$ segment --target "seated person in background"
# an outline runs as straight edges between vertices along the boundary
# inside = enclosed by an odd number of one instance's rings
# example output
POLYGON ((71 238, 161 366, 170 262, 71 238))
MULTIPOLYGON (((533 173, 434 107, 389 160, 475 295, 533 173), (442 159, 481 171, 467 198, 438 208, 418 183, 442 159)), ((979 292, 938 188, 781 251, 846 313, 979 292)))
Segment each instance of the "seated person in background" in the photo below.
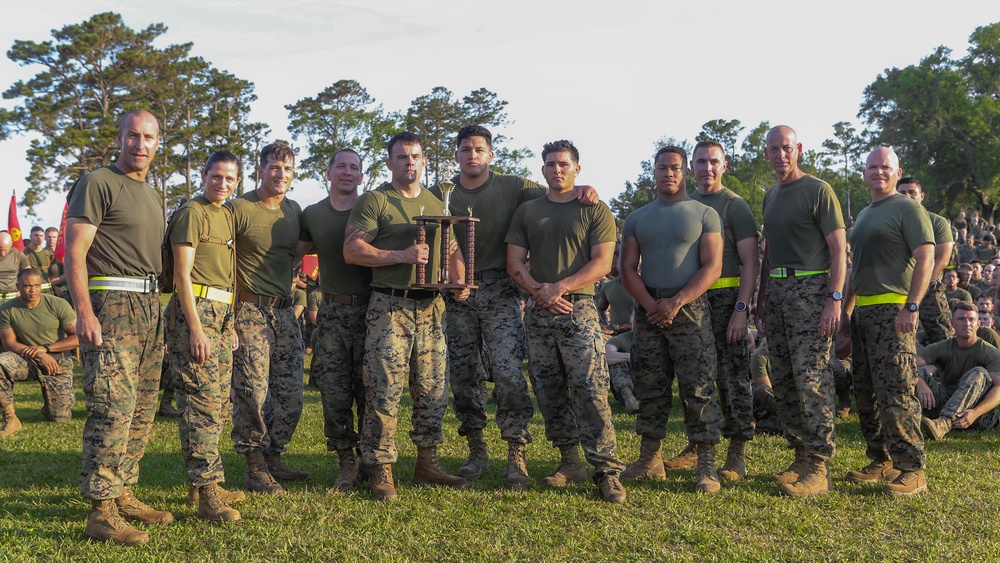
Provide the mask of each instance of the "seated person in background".
POLYGON ((968 263, 962 263, 956 270, 959 278, 958 287, 967 291, 973 300, 978 297, 981 292, 979 288, 974 283, 972 277, 974 269, 973 265, 968 263))
POLYGON ((941 440, 951 429, 991 429, 998 425, 997 408, 1000 404, 1000 351, 978 338, 976 334, 979 325, 978 310, 971 304, 959 303, 953 313, 952 322, 956 332, 955 337, 930 345, 919 350, 915 359, 918 367, 932 365, 937 369, 933 373, 926 369, 920 370, 916 391, 924 413, 921 424, 926 437, 933 440, 941 440))
POLYGON ((972 295, 966 290, 959 287, 959 275, 957 270, 946 270, 943 274, 943 282, 945 286, 945 294, 950 306, 953 308, 953 300, 962 301, 973 303, 972 295))
POLYGON ((623 405, 628 414, 636 414, 639 410, 639 404, 634 394, 634 385, 632 377, 630 364, 632 343, 632 332, 628 331, 617 335, 609 339, 605 347, 607 363, 609 367, 612 392, 619 403, 623 405))
POLYGON ((756 423, 756 432, 781 436, 783 432, 777 407, 770 381, 770 356, 765 338, 758 347, 751 353, 750 365, 752 380, 753 413, 756 423))
POLYGON ((995 329, 995 318, 986 308, 978 307, 978 316, 980 325, 976 332, 977 337, 999 349, 1000 349, 1000 334, 995 329))

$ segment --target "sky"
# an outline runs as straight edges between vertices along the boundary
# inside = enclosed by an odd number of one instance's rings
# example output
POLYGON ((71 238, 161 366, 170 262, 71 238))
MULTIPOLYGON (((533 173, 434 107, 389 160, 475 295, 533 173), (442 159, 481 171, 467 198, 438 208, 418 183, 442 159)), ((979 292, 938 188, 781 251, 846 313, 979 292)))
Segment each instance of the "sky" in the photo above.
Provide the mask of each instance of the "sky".
MULTIPOLYGON (((37 0, 5 3, 0 46, 6 52, 15 40, 50 41, 52 30, 83 21, 102 11, 117 11, 129 27, 138 30, 158 21, 169 28, 156 45, 193 42, 192 54, 255 84, 258 100, 253 104, 251 119, 269 124, 273 138, 289 139, 286 105, 314 95, 340 79, 356 79, 386 110, 405 110, 413 99, 443 85, 460 97, 483 86, 509 102, 507 113, 513 123, 500 133, 511 138, 510 147, 530 147, 537 156, 526 163, 540 180, 540 146, 554 139, 571 139, 581 152, 578 183, 593 185, 607 202, 640 174, 642 161, 650 158, 657 140, 666 137, 693 140, 705 122, 715 119, 738 119, 748 131, 763 121, 795 127, 805 150, 819 149, 837 121, 855 121, 865 88, 887 69, 915 64, 943 44, 962 57, 974 28, 1000 20, 1000 3, 904 1, 779 2, 639 0, 554 2, 547 0, 507 0, 500 2, 361 0, 196 0, 147 1, 37 0)), ((0 142, 0 164, 19 199, 26 186, 28 136, 0 142)), ((31 217, 21 211, 21 226, 57 224, 65 197, 50 196, 31 217)), ((0 90, 37 73, 41 67, 20 67, 5 57, 0 62, 0 90)), ((297 182, 290 196, 304 206, 325 197, 324 186, 312 180, 297 182)), ((0 100, 3 107, 12 108, 16 101, 0 100)))

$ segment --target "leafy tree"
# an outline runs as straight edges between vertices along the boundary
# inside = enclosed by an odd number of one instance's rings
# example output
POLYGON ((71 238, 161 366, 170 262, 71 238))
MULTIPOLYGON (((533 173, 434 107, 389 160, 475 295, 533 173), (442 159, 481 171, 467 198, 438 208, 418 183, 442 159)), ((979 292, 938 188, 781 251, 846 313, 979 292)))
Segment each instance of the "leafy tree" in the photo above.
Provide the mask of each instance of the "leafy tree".
POLYGON ((1000 145, 995 143, 1000 127, 1000 22, 977 28, 970 37, 970 46, 967 56, 953 60, 950 49, 942 46, 915 65, 887 70, 865 89, 859 115, 870 127, 874 142, 896 147, 906 172, 919 178, 927 190, 929 206, 950 214, 972 205, 991 221, 995 221, 1000 189, 1000 145))
POLYGON ((356 150, 365 164, 366 189, 372 187, 378 178, 383 165, 385 144, 393 130, 397 128, 398 116, 385 111, 358 81, 352 80, 339 80, 316 95, 285 106, 289 113, 289 130, 294 140, 304 136, 308 144, 309 156, 299 163, 298 167, 302 174, 327 184, 326 175, 330 160, 337 151, 344 148, 356 150))
POLYGON ((853 219, 868 199, 862 175, 859 171, 863 168, 863 152, 868 146, 868 142, 858 134, 852 124, 844 121, 833 124, 834 132, 834 138, 825 140, 822 145, 827 151, 829 155, 839 160, 843 168, 843 183, 840 190, 835 190, 844 197, 840 204, 845 211, 845 220, 850 227, 853 223, 853 219))
MULTIPOLYGON (((641 171, 635 182, 626 181, 624 190, 617 196, 611 199, 608 204, 615 216, 619 228, 629 214, 657 198, 656 187, 653 171, 654 162, 651 158, 640 163, 641 171)), ((654 144, 653 154, 662 147, 671 145, 681 147, 690 155, 692 145, 685 140, 679 141, 672 137, 658 139, 654 144)), ((687 179, 689 189, 694 185, 690 177, 687 179)))

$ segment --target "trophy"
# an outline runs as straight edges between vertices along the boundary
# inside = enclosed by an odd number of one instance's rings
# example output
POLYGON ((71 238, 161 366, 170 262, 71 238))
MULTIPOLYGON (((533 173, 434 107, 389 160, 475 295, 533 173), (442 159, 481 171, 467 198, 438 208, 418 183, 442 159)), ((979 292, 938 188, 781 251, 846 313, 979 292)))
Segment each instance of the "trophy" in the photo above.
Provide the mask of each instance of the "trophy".
POLYGON ((475 224, 480 220, 472 216, 472 209, 470 205, 468 216, 452 216, 450 209, 450 200, 455 186, 450 177, 438 182, 444 206, 444 215, 438 216, 423 215, 423 207, 420 215, 414 218, 417 226, 417 244, 427 244, 427 223, 435 223, 440 225, 441 239, 439 249, 430 248, 431 253, 436 251, 440 253, 440 268, 435 274, 435 279, 429 282, 427 278, 426 265, 418 263, 415 287, 434 289, 478 288, 475 284, 475 224), (449 270, 450 263, 451 225, 460 223, 466 223, 466 244, 467 254, 465 255, 466 269, 464 280, 451 280, 449 270))

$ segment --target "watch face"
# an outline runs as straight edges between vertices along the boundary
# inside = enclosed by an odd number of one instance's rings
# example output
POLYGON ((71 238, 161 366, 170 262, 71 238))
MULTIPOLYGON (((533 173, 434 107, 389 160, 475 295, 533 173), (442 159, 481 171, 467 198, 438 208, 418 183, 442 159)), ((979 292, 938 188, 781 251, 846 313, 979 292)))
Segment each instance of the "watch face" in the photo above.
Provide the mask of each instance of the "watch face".
POLYGON ((735 310, 740 311, 744 311, 748 308, 746 302, 740 301, 738 301, 735 306, 735 310))
POLYGON ((905 305, 905 307, 908 311, 913 312, 917 312, 919 307, 916 303, 910 302, 905 305))
POLYGON ((838 291, 833 291, 835 292, 831 292, 830 297, 836 301, 841 301, 843 298, 842 293, 838 291))

